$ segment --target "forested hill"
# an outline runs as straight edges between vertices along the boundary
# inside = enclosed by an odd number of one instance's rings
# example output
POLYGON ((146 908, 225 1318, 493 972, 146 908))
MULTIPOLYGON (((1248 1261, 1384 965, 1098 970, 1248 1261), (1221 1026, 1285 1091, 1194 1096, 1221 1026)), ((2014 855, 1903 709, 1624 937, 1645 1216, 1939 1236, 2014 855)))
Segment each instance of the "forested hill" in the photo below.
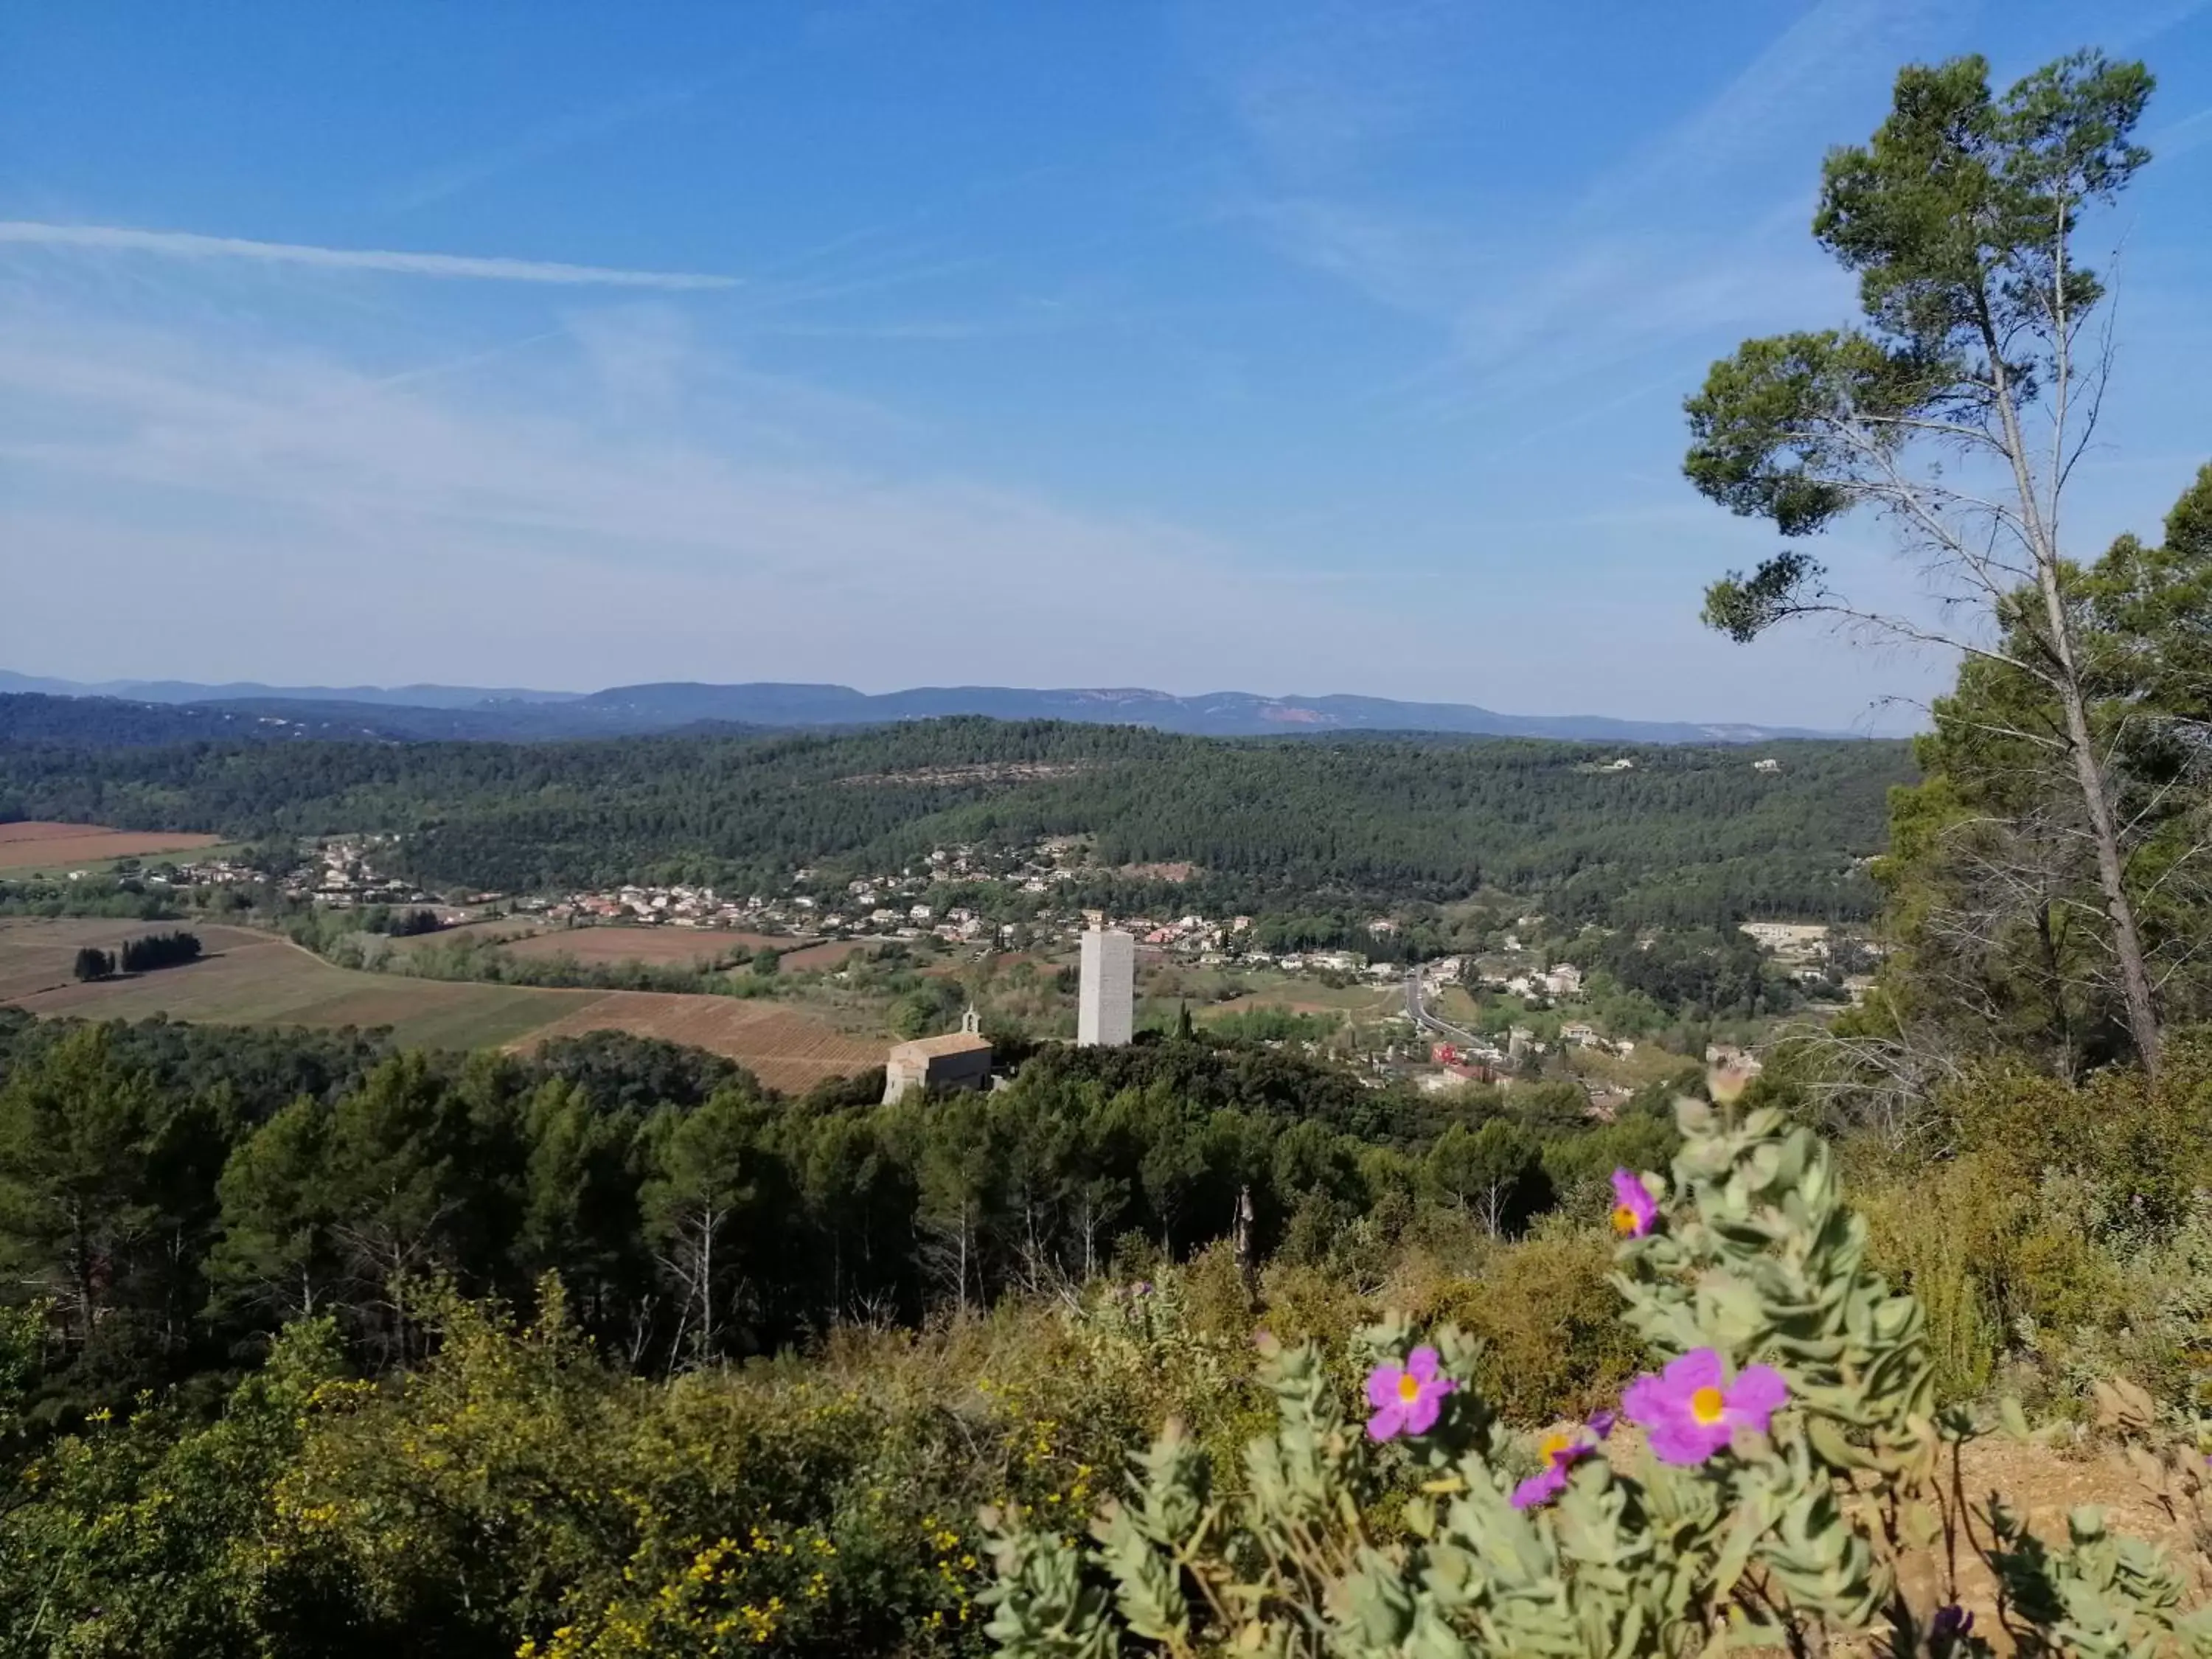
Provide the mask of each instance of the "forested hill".
POLYGON ((343 739, 396 735, 352 726, 337 730, 311 729, 286 719, 264 716, 241 707, 216 708, 158 704, 105 697, 68 697, 34 694, 0 693, 0 745, 35 744, 89 750, 166 745, 202 741, 246 744, 317 736, 343 739))
MULTIPOLYGON (((897 721, 963 716, 1138 726, 1193 735, 1223 737, 1389 732, 1522 737, 1612 743, 1755 743, 1834 734, 1741 723, 1634 720, 1590 715, 1519 715, 1466 704, 1411 702, 1361 696, 1270 696, 1230 690, 1187 696, 1136 688, 921 687, 872 696, 835 684, 666 683, 617 686, 585 695, 436 686, 379 689, 124 682, 97 687, 0 672, 0 692, 56 693, 133 706, 188 704, 209 713, 242 712, 312 727, 336 721, 349 728, 318 735, 397 731, 407 737, 501 741, 582 739, 683 731, 703 726, 770 728, 854 727, 897 721)), ((4 702, 0 702, 0 735, 7 730, 4 702)))
POLYGON ((1214 904, 1272 909, 1316 901, 1450 900, 1486 886, 1540 897, 1561 913, 1632 921, 1712 922, 1748 914, 1866 915, 1873 895, 1856 862, 1884 845, 1886 789, 1912 775, 1907 746, 1895 743, 1793 743, 1763 749, 1659 747, 1634 750, 1632 769, 1607 769, 1624 751, 1576 744, 1440 738, 1222 741, 1121 727, 957 719, 835 735, 668 738, 553 744, 210 744, 100 751, 0 745, 0 815, 216 832, 246 839, 347 831, 404 831, 403 865, 423 881, 517 890, 657 878, 778 884, 802 863, 857 871, 896 867, 950 842, 1027 844, 1041 836, 1090 833, 1104 866, 1190 860, 1204 872, 1188 890, 1214 904))
MULTIPOLYGON (((91 749, 156 746, 196 740, 257 744, 321 739, 343 742, 514 741, 564 737, 573 738, 631 729, 620 725, 577 731, 542 705, 521 703, 469 708, 290 698, 244 698, 198 704, 90 696, 75 696, 0 692, 0 744, 39 744, 91 749)), ((726 721, 670 721, 644 729, 663 732, 712 729, 725 734, 755 730, 726 721)))

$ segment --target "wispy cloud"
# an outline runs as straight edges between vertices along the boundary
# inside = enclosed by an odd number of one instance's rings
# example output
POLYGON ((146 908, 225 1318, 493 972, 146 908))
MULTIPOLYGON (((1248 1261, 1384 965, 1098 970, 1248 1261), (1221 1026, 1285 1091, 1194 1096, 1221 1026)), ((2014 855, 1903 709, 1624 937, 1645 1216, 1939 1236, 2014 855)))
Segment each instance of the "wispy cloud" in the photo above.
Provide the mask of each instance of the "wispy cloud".
POLYGON ((1832 108, 1836 91, 1850 86, 1860 66, 1876 65, 1884 72, 1923 43, 1943 13, 1940 0, 1822 0, 1765 46, 1723 89, 1650 143, 1639 144, 1623 161, 1597 179, 1577 205, 1576 216, 1588 222, 1662 200, 1692 198, 1719 178, 1769 154, 1778 135, 1802 131, 1807 115, 1832 108))
POLYGON ((2145 142, 2156 159, 2171 159, 2187 153, 2212 141, 2212 107, 2208 107, 2171 124, 2149 135, 2145 142))
MULTIPOLYGON (((1268 555, 1268 536, 1228 539, 1139 513, 1082 508, 924 459, 938 449, 808 384, 760 375, 703 336, 696 311, 645 300, 565 305, 563 325, 396 374, 389 358, 420 343, 419 313, 379 313, 319 343, 204 307, 196 285, 134 287, 126 319, 101 292, 58 282, 46 299, 0 290, 0 546, 23 550, 27 603, 55 620, 38 641, 57 672, 222 677, 247 671, 221 654, 251 639, 253 674, 267 678, 484 679, 588 684, 664 678, 850 678, 871 689, 941 679, 954 658, 1008 684, 1152 684, 1195 693, 1224 683, 1265 691, 1315 690, 1313 662, 1352 664, 1319 689, 1542 708, 1528 688, 1556 669, 1555 644, 1540 629, 1468 652, 1464 620, 1403 572, 1304 579, 1268 555), (410 617, 404 629, 329 629, 331 582, 374 591, 410 617), (62 604, 64 589, 106 596, 96 612, 62 604)), ((1582 684, 1590 704, 1833 724, 1847 673, 1790 702, 1750 658, 1723 658, 1687 615, 1644 611, 1582 684)))
POLYGON ((150 256, 191 260, 241 260, 343 270, 371 271, 438 278, 675 290, 726 289, 741 286, 738 278, 720 275, 635 270, 537 260, 392 251, 336 248, 111 226, 63 224, 28 221, 0 221, 0 244, 150 256))
POLYGON ((703 82, 689 86, 659 89, 587 109, 535 126, 507 142, 430 170, 396 189, 384 198, 384 205, 398 212, 411 211, 453 198, 504 175, 690 104, 713 82, 703 82))
POLYGON ((1496 27, 1486 9, 1442 0, 1225 0, 1224 3, 1188 7, 1183 16, 1185 30, 1200 57, 1214 61, 1239 123, 1264 155, 1282 166, 1305 172, 1334 172, 1357 167, 1394 143, 1417 135, 1451 108, 1465 90, 1454 66, 1496 27))
MULTIPOLYGON (((424 637, 361 635, 344 672, 405 677, 428 668, 394 649, 452 659, 467 642, 445 617, 498 613, 512 625, 475 653, 568 664, 571 678, 606 682, 665 676, 819 678, 826 645, 841 665, 876 664, 878 684, 940 674, 945 641, 989 639, 994 672, 1026 682, 1164 677, 1189 690, 1196 667, 1264 684, 1281 673, 1283 641, 1328 641, 1380 659, 1407 632, 1386 611, 1267 581, 1242 548, 1143 515, 1077 512, 1028 490, 897 465, 899 441, 805 387, 753 376, 650 310, 570 319, 573 346, 506 358, 511 376, 373 375, 325 349, 42 307, 0 322, 0 539, 152 604, 159 568, 222 569, 236 585, 232 610, 282 651, 342 562, 396 596, 437 596, 424 637), (1054 620, 1064 595, 1081 592, 1088 625, 1075 638, 1054 620), (1142 636, 1148 657, 1141 670, 1121 660, 1121 641, 1142 636), (1162 591, 1179 595, 1171 617, 1157 612, 1162 591)), ((1422 656, 1449 661, 1447 631, 1436 628, 1422 656)))
MULTIPOLYGON (((1810 205, 1801 195, 1781 197, 1766 171, 1778 144, 1803 145, 1809 163, 1838 104, 1926 40, 1941 14, 1932 0, 1821 0, 1758 52, 1724 86, 1662 131, 1639 140, 1560 204, 1517 204, 1505 214, 1408 202, 1382 180, 1358 192, 1309 187, 1293 171, 1285 194, 1257 204, 1251 215, 1286 255, 1441 331, 1442 349, 1420 368, 1379 389, 1377 396, 1417 416, 1444 419, 1510 408, 1522 420, 1531 395, 1568 386, 1597 385, 1600 398, 1616 394, 1620 376, 1650 376, 1653 358, 1720 329, 1774 326, 1848 293, 1802 235, 1810 205)), ((1278 132, 1261 134, 1272 155, 1285 154, 1278 132)))
POLYGON ((2189 21, 2212 3, 2212 0, 2156 0, 2116 33, 2108 36, 2112 52, 2130 52, 2189 21))

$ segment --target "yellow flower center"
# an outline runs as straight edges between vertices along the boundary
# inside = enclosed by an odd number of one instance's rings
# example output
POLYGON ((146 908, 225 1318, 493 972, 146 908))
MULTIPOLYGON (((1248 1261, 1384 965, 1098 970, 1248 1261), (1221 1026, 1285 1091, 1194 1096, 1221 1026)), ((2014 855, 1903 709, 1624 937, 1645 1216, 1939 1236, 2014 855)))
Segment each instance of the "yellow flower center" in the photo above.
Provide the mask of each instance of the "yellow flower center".
POLYGON ((1611 1223, 1615 1231, 1623 1235, 1633 1235, 1638 1230, 1640 1219, 1636 1211, 1625 1203, 1614 1207, 1611 1214, 1611 1223))
POLYGON ((1410 1403, 1419 1400, 1421 1388, 1420 1381, 1410 1371, 1402 1372, 1398 1385, 1398 1391, 1401 1401, 1410 1403))
POLYGON ((1574 1449, 1577 1443, 1577 1437, 1571 1433, 1559 1432, 1547 1437, 1539 1444, 1540 1459, 1547 1466, 1560 1455, 1574 1449))
POLYGON ((1710 1425, 1721 1422, 1725 1412, 1725 1401, 1722 1390, 1716 1387, 1707 1386, 1697 1389, 1691 1397, 1690 1407, 1692 1416, 1700 1425, 1710 1425))

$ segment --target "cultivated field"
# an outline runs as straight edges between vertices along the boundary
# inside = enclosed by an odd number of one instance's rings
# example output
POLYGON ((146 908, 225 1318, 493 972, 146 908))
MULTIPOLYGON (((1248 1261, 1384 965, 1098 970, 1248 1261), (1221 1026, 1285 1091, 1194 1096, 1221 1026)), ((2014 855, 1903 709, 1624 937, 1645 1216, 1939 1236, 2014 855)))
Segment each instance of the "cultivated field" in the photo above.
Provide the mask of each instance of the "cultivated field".
POLYGON ((222 838, 215 835, 117 830, 99 826, 48 822, 0 823, 0 871, 59 874, 115 859, 200 850, 221 843, 222 838))
POLYGON ((209 954, 196 963, 112 981, 78 984, 71 978, 73 956, 84 945, 112 949, 126 939, 172 925, 100 920, 33 921, 0 919, 0 1001, 40 1015, 137 1020, 157 1014, 193 1023, 388 1028, 402 1046, 451 1048, 529 1046, 550 1036, 614 1029, 697 1045, 738 1060, 774 1087, 799 1091, 826 1077, 852 1073, 881 1063, 887 1041, 848 1036, 803 1012, 723 997, 553 989, 427 980, 339 969, 280 938, 220 925, 194 927, 209 954))
POLYGON ((798 1092, 824 1078, 854 1073, 883 1063, 888 1042, 848 1036, 804 1014, 767 1002, 720 997, 638 992, 614 992, 512 1045, 525 1049, 549 1038, 611 1028, 704 1048, 738 1061, 771 1087, 798 1092))
POLYGON ((869 951, 872 948, 869 942, 859 940, 830 940, 788 951, 781 957, 781 965, 784 969, 800 972, 826 970, 839 967, 855 953, 869 951))
POLYGON ((409 1047, 468 1048, 502 1044, 588 1004, 599 994, 434 981, 337 969, 287 941, 265 933, 222 927, 195 927, 209 954, 197 963, 112 981, 76 984, 70 978, 70 961, 79 945, 107 947, 149 929, 148 924, 82 921, 0 921, 0 992, 16 1006, 37 1014, 137 1020, 160 1012, 177 1020, 198 1023, 392 1028, 396 1041, 409 1047))

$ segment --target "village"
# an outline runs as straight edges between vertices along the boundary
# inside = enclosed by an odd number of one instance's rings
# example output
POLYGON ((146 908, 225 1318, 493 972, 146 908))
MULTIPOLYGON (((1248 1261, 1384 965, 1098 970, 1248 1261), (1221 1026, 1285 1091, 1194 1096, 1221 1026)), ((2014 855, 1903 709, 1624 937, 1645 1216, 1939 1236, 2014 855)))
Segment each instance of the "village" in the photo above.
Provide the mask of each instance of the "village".
MULTIPOLYGON (((1288 1002, 1368 991, 1373 1035, 1358 1045, 1373 1065, 1436 1092, 1562 1069, 1624 1076, 1640 1072, 1638 1034, 1612 1028, 1589 995, 1585 969, 1552 956, 1534 913, 1474 949, 1425 957, 1412 947, 1401 919, 1377 914, 1363 923, 1370 948, 1271 949, 1253 915, 1113 914, 1082 901, 1102 875, 1147 878, 1155 888, 1190 880, 1188 864, 1105 872, 1092 861, 1086 837, 1054 836, 1018 849, 943 846, 897 869, 862 874, 802 866, 776 890, 735 895, 702 883, 635 881, 589 890, 514 894, 459 890, 436 892, 392 873, 398 837, 355 834, 301 842, 295 865, 272 879, 287 902, 330 911, 380 909, 395 933, 444 930, 505 917, 555 929, 655 928, 792 939, 794 949, 830 941, 974 954, 978 960, 1018 952, 1046 961, 1072 959, 1085 935, 1108 927, 1130 939, 1145 981, 1156 984, 1259 976, 1288 1002)), ((1862 1000, 1871 977, 1838 970, 1844 947, 1823 923, 1752 920, 1740 929, 1792 981, 1862 1000)), ((149 884, 234 889, 272 878, 236 858, 212 857, 146 870, 149 884)), ((1755 1071, 1758 1060, 1737 1042, 1708 1043, 1706 1062, 1755 1071)), ((1879 950, 1856 939, 1847 946, 1855 963, 1879 950)))
MULTIPOLYGON (((1399 939, 1401 922, 1380 914, 1364 923, 1376 953, 1348 949, 1271 950, 1256 939, 1254 916, 1109 915, 1099 908, 1050 903, 1054 890, 1108 873, 1188 878, 1186 864, 1109 873, 1083 860, 1082 837, 1052 837, 1018 854, 990 853, 967 846, 933 848, 917 866, 836 882, 809 866, 793 872, 786 893, 736 897, 704 884, 632 882, 593 890, 527 894, 456 890, 439 894, 376 867, 399 838, 391 835, 328 837, 302 843, 299 863, 274 884, 285 900, 332 909, 425 906, 442 927, 505 915, 562 926, 662 927, 787 935, 798 940, 921 941, 985 948, 1072 946, 1082 932, 1109 924, 1129 933, 1144 951, 1206 967, 1238 965, 1394 981, 1407 973, 1404 952, 1379 948, 1399 939), (930 895, 980 888, 965 903, 933 904, 930 895)), ((1567 963, 1529 966, 1530 949, 1508 932, 1494 953, 1445 956, 1422 963, 1423 975, 1435 984, 1460 983, 1525 998, 1571 1002, 1583 993, 1583 970, 1567 963)), ((1802 981, 1822 978, 1829 951, 1826 924, 1751 921, 1740 929, 1802 981)), ((234 886, 265 880, 265 873, 233 858, 157 866, 139 878, 178 888, 234 886)), ((1565 1035, 1589 1047, 1595 1034, 1574 1026, 1565 1035)))

